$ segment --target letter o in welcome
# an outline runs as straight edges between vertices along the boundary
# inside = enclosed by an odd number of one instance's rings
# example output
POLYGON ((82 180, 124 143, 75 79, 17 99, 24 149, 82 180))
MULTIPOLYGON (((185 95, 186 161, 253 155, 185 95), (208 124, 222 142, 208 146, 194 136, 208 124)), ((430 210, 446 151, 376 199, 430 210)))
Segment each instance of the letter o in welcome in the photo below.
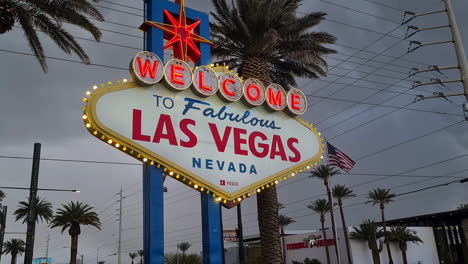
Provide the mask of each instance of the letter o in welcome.
POLYGON ((293 115, 300 115, 304 114, 307 109, 307 99, 305 95, 301 90, 297 89, 291 89, 287 94, 287 112, 293 115))
POLYGON ((244 83, 243 90, 244 88, 244 95, 243 100, 247 105, 254 106, 259 106, 263 104, 266 98, 265 91, 263 84, 257 79, 253 78, 248 78, 244 83))
POLYGON ((130 72, 131 76, 135 79, 138 84, 145 86, 150 86, 155 84, 159 82, 163 78, 164 68, 164 64, 160 58, 155 54, 151 52, 147 51, 142 51, 135 56, 130 63, 130 72))
POLYGON ((237 101, 242 98, 243 94, 243 85, 241 80, 238 76, 233 73, 229 72, 226 72, 220 76, 218 80, 219 90, 218 94, 219 94, 221 98, 227 101, 233 102, 237 101))
POLYGON ((164 71, 164 78, 167 84, 172 88, 176 90, 184 90, 191 86, 192 80, 192 73, 189 65, 184 61, 177 59, 171 59, 166 63, 164 71))

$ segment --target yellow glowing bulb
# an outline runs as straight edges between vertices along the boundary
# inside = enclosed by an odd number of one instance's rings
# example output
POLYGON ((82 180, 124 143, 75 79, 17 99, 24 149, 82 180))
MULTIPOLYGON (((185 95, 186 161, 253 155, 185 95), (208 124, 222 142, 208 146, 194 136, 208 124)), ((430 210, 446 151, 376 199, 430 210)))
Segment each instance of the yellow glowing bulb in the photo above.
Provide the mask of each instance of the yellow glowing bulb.
POLYGON ((227 203, 227 200, 224 200, 223 203, 227 203))
POLYGON ((275 184, 278 184, 280 182, 277 180, 276 179, 275 184))
POLYGON ((123 147, 123 151, 126 151, 128 149, 125 147, 123 147))
POLYGON ((91 95, 91 92, 90 91, 86 91, 86 95, 89 95, 87 96, 91 95))
POLYGON ((86 102, 89 100, 87 98, 83 98, 83 101, 86 102))
POLYGON ((220 201, 223 199, 220 197, 218 197, 217 200, 220 201))
POLYGON ((238 203, 239 202, 243 199, 239 197, 240 198, 237 198, 238 203))
POLYGON ((125 83, 129 81, 127 79, 123 79, 124 84, 125 83))
POLYGON ((91 126, 90 122, 89 124, 88 122, 86 125, 87 128, 90 128, 91 126))
POLYGON ((175 173, 171 171, 169 173, 170 177, 171 176, 175 173))
POLYGON ((94 85, 93 88, 94 90, 98 89, 98 86, 94 85))
POLYGON ((320 131, 318 134, 319 135, 321 135, 320 131))
POLYGON ((150 165, 154 165, 154 161, 152 161, 151 160, 150 165))
POLYGON ((261 190, 259 189, 257 189, 257 192, 261 192, 261 190))
POLYGON ((246 195, 249 197, 252 195, 249 193, 246 195))
POLYGON ((83 115, 82 118, 85 120, 88 118, 87 115, 83 115))
POLYGON ((94 131, 93 134, 96 135, 99 133, 96 131, 94 131))
POLYGON ((143 161, 146 162, 149 160, 147 158, 143 158, 143 161))
POLYGON ((200 191, 204 191, 204 190, 203 186, 200 190, 200 191))
POLYGON ((179 179, 181 177, 178 175, 176 175, 176 178, 179 179))
POLYGON ((310 169, 310 166, 305 167, 308 169, 310 169))
POLYGON ((294 176, 297 174, 293 173, 290 175, 294 177, 294 176))
POLYGON ((108 82, 108 85, 112 85, 113 83, 112 82, 108 82))
POLYGON ((198 189, 199 186, 196 184, 194 186, 195 189, 198 189))
POLYGON ((323 155, 319 157, 321 158, 319 159, 323 159, 323 155))
POLYGON ((112 144, 113 141, 109 139, 108 142, 110 144, 112 144))
POLYGON ((119 145, 121 144, 117 143, 116 142, 115 147, 119 148, 121 146, 119 145))

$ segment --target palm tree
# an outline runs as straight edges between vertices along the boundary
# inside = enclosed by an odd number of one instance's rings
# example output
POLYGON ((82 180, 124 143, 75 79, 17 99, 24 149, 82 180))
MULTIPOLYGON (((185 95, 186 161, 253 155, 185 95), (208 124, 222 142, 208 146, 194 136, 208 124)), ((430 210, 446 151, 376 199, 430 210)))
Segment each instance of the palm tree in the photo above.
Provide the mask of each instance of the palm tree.
POLYGON ((144 252, 144 250, 140 249, 142 250, 138 250, 137 252, 140 257, 140 264, 144 263, 143 262, 144 252))
POLYGON ((16 264, 17 260, 17 256, 22 254, 25 250, 25 242, 21 239, 11 239, 3 244, 3 254, 11 254, 11 264, 16 264))
POLYGON ((131 264, 134 264, 134 259, 139 255, 136 253, 129 253, 129 257, 130 257, 132 261, 131 264))
POLYGON ((105 261, 98 261, 98 264, 105 264, 105 261))
MULTIPOLYGON (((53 216, 52 204, 44 199, 37 197, 36 202, 36 222, 38 223, 39 221, 49 223, 52 220, 53 216)), ((18 209, 13 213, 16 217, 16 221, 23 219, 23 224, 27 222, 29 211, 29 201, 21 201, 18 205, 18 209)))
POLYGON ((350 249, 348 233, 348 229, 346 223, 344 215, 343 204, 343 199, 344 199, 356 196, 355 195, 351 189, 346 187, 345 185, 335 185, 332 189, 332 194, 335 199, 337 199, 341 217, 344 235, 345 237, 346 247, 347 251, 348 263, 353 263, 352 260, 350 249))
POLYGON ((2 202, 5 197, 5 193, 1 190, 0 191, 0 202, 2 202))
POLYGON ((178 249, 180 249, 181 250, 183 255, 182 256, 182 263, 185 263, 185 253, 191 246, 192 245, 188 242, 182 242, 177 245, 178 249))
MULTIPOLYGON (((248 0, 212 0, 216 11, 211 13, 214 21, 211 25, 211 37, 216 44, 212 50, 213 55, 232 68, 236 69, 244 79, 255 78, 267 85, 273 82, 281 84, 287 88, 291 85, 296 85, 295 77, 314 78, 326 75, 327 62, 321 56, 337 52, 323 45, 335 43, 336 38, 325 32, 312 32, 311 29, 325 19, 326 14, 321 12, 312 12, 298 18, 297 10, 304 0, 272 0, 268 1, 248 0)), ((260 191, 257 197, 259 230, 261 239, 261 253, 263 263, 279 263, 281 259, 281 246, 279 232, 277 197, 276 186, 260 191)))
POLYGON ((380 264, 380 253, 383 249, 383 243, 377 244, 377 239, 381 238, 384 234, 377 225, 374 221, 368 220, 364 220, 362 224, 360 224, 359 228, 353 227, 354 231, 350 233, 350 238, 355 239, 367 241, 369 249, 371 250, 374 264, 380 264))
POLYGON ((468 209, 468 203, 464 203, 466 204, 460 204, 457 208, 457 210, 461 210, 468 209))
POLYGON ((313 177, 321 179, 325 185, 328 197, 328 201, 330 205, 330 213, 332 226, 332 230, 333 236, 335 240, 336 245, 335 246, 335 252, 337 259, 338 264, 340 263, 340 257, 338 249, 338 238, 336 232, 336 227, 335 222, 333 205, 332 192, 330 186, 330 179, 331 177, 340 173, 337 169, 331 167, 327 164, 328 165, 321 165, 314 169, 309 177, 313 177))
POLYGON ((280 214, 279 217, 279 223, 281 231, 280 232, 281 237, 282 241, 282 249, 283 263, 286 263, 286 253, 285 234, 284 227, 285 227, 295 222, 291 217, 284 215, 280 214))
POLYGON ((384 189, 378 188, 373 190, 368 193, 368 201, 365 203, 372 203, 372 205, 380 204, 378 205, 380 205, 382 221, 385 240, 388 255, 389 259, 389 264, 393 264, 393 261, 390 248, 390 244, 387 235, 387 230, 386 226, 384 210, 385 208, 385 204, 395 201, 393 200, 396 196, 396 194, 389 192, 392 190, 388 189, 384 189))
POLYGON ((0 0, 0 34, 6 33, 18 22, 19 27, 23 30, 30 46, 45 73, 47 70, 46 59, 42 45, 37 32, 43 32, 51 38, 59 48, 67 54, 77 54, 83 62, 88 64, 90 62, 89 58, 80 45, 68 31, 63 28, 63 23, 68 23, 79 27, 91 33, 95 40, 99 41, 101 36, 101 32, 88 18, 95 19, 100 21, 104 20, 102 14, 87 0, 63 0, 59 1, 53 0, 0 0))
POLYGON ((81 233, 81 225, 97 227, 96 228, 100 230, 101 228, 101 223, 97 213, 93 211, 94 208, 88 205, 81 202, 70 202, 64 206, 62 204, 63 208, 58 209, 50 225, 51 228, 62 227, 62 233, 68 229, 68 232, 71 237, 70 264, 76 264, 77 251, 78 247, 78 237, 81 233))
POLYGON ((315 212, 320 214, 320 220, 322 228, 322 233, 323 233, 325 249, 326 249, 327 263, 330 264, 330 256, 329 252, 327 236, 325 228, 325 217, 326 213, 330 211, 330 206, 329 202, 325 199, 317 199, 309 205, 307 207, 315 212))
POLYGON ((393 227, 391 228, 391 232, 389 234, 389 240, 397 242, 402 253, 403 263, 404 264, 408 264, 406 250, 407 252, 407 242, 417 243, 419 242, 423 243, 423 241, 417 236, 417 232, 414 230, 410 229, 405 226, 396 226, 398 227, 393 227))

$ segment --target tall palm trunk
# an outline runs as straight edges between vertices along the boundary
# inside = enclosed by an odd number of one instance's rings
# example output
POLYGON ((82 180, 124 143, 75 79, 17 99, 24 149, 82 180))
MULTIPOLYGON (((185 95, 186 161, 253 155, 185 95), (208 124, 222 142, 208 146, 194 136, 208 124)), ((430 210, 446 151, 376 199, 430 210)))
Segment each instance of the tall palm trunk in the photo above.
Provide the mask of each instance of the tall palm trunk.
POLYGON ((383 204, 380 205, 380 206, 382 218, 382 222, 384 231, 385 242, 389 259, 389 264, 393 264, 393 261, 390 248, 390 244, 387 235, 387 230, 386 225, 384 212, 384 208, 385 208, 383 204))
POLYGON ((338 203, 340 211, 341 218, 343 229, 345 239, 346 247, 347 251, 348 263, 351 264, 353 263, 351 255, 350 247, 349 242, 349 237, 348 230, 345 219, 344 215, 344 211, 342 205, 342 200, 340 199, 338 199, 338 203))
MULTIPOLYGON (((279 231, 277 191, 275 186, 269 186, 271 187, 261 191, 257 196, 258 220, 261 242, 261 256, 263 264, 277 264, 282 262, 282 254, 281 241, 279 231)), ((240 74, 244 79, 255 78, 261 81, 266 86, 271 83, 271 76, 269 68, 266 62, 260 58, 249 58, 245 60, 240 68, 240 74)))
POLYGON ((11 259, 11 264, 16 264, 17 260, 17 255, 16 254, 12 254, 11 259))
POLYGON ((324 222, 325 222, 324 215, 322 215, 321 218, 322 231, 324 239, 324 243, 325 247, 327 260, 327 264, 330 264, 330 256, 329 251, 327 237, 324 222))
POLYGON ((76 234, 77 235, 72 235, 71 238, 70 256, 70 264, 76 264, 77 262, 77 258, 78 240, 78 235, 76 234))
POLYGON ((400 242, 399 247, 401 251, 402 254, 403 264, 408 264, 407 255, 407 247, 406 242, 400 242))
POLYGON ((403 262, 403 264, 408 264, 407 255, 406 250, 401 250, 402 254, 403 262))
POLYGON ((381 263, 380 260, 380 254, 379 250, 371 250, 372 252, 373 263, 375 264, 379 264, 381 263))
POLYGON ((281 234, 282 248, 282 252, 283 262, 281 263, 286 264, 286 251, 285 236, 284 227, 281 227, 281 234))
POLYGON ((328 197, 328 201, 330 205, 330 213, 332 225, 333 237, 335 240, 335 251, 337 260, 337 264, 341 264, 341 262, 339 252, 339 247, 337 234, 336 229, 334 214, 333 205, 332 194, 331 189, 329 185, 329 181, 326 181, 324 182, 326 187, 328 197))

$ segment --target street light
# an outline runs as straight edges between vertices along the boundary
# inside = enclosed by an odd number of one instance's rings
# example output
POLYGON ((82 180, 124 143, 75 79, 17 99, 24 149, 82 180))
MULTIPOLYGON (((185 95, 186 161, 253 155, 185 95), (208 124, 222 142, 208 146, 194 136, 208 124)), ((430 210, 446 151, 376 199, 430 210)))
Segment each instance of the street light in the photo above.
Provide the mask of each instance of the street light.
MULTIPOLYGON (((39 188, 36 190, 49 191, 54 191, 65 192, 69 192, 80 193, 80 190, 68 189, 63 189, 45 188, 39 188)), ((24 190, 29 190, 31 189, 26 187, 22 187, 4 186, 0 186, 0 189, 7 189, 24 190)))
POLYGON ((81 264, 84 264, 84 258, 83 254, 79 253, 76 249, 73 249, 69 247, 62 247, 64 248, 68 248, 75 251, 77 254, 81 256, 81 264))
POLYGON ((105 244, 100 246, 96 248, 97 251, 96 256, 96 260, 98 264, 99 261, 99 249, 106 246, 112 245, 114 244, 108 243, 110 244, 105 244))

